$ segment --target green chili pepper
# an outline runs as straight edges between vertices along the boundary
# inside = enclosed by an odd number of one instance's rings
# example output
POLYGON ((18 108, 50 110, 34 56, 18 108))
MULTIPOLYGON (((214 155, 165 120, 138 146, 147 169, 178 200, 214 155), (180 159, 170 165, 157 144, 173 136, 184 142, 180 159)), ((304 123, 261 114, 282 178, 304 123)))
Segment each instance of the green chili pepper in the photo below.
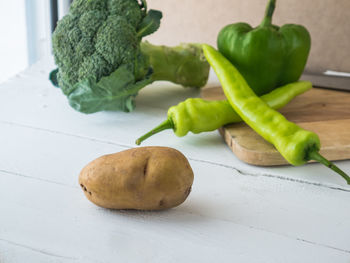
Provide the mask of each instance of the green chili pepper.
MULTIPOLYGON (((240 117, 232 108, 227 100, 208 101, 198 98, 190 98, 185 101, 180 103, 176 106, 171 107, 168 111, 168 119, 157 127, 141 137, 135 143, 139 145, 143 141, 153 135, 161 131, 168 129, 173 129, 175 134, 180 137, 184 136, 190 131, 196 134, 203 132, 213 131, 227 124, 243 121, 240 117)), ((279 88, 261 97, 269 106, 275 109, 279 109, 283 107, 295 97, 303 93, 312 88, 311 82, 305 81, 300 81, 298 82, 292 83, 279 88)))
POLYGON ((291 24, 287 24, 280 27, 272 24, 272 16, 275 8, 276 0, 269 0, 264 18, 260 25, 255 28, 246 23, 237 23, 226 26, 220 31, 217 41, 218 49, 240 72, 246 80, 249 86, 253 89, 256 94, 260 96, 269 92, 275 88, 298 80, 303 72, 309 54, 311 43, 310 35, 306 28, 300 25, 291 24))
POLYGON ((209 45, 203 45, 204 54, 210 64, 216 73, 220 81, 227 98, 233 108, 246 123, 265 139, 269 142, 273 144, 276 148, 289 163, 296 166, 304 164, 310 160, 318 161, 336 172, 340 175, 350 184, 350 177, 336 166, 326 159, 319 153, 320 147, 320 141, 318 135, 312 132, 305 130, 293 123, 289 121, 280 113, 272 109, 254 93, 238 70, 219 52, 209 45))

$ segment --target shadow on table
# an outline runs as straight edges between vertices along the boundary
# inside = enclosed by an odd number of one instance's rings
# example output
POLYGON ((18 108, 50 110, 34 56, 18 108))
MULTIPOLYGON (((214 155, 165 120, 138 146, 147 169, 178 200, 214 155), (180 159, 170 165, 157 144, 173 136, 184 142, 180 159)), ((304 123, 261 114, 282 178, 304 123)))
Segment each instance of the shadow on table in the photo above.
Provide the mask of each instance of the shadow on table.
POLYGON ((205 202, 199 203, 197 199, 196 202, 186 201, 182 204, 177 207, 169 209, 157 211, 150 211, 128 210, 116 210, 99 208, 105 213, 108 213, 119 218, 123 217, 128 220, 132 220, 137 222, 154 223, 160 224, 179 225, 183 225, 197 223, 204 223, 212 220, 213 218, 205 216, 206 206, 205 202))
POLYGON ((139 106, 162 108, 166 109, 179 103, 191 97, 199 97, 200 89, 196 88, 185 88, 180 86, 165 82, 158 82, 154 84, 146 87, 140 91, 136 99, 136 108, 139 106))
POLYGON ((185 137, 181 138, 187 146, 188 145, 198 147, 198 149, 202 148, 206 148, 208 149, 212 147, 216 147, 216 146, 224 143, 224 141, 222 137, 218 132, 219 131, 214 131, 210 132, 207 132, 198 134, 194 134, 190 133, 185 137))

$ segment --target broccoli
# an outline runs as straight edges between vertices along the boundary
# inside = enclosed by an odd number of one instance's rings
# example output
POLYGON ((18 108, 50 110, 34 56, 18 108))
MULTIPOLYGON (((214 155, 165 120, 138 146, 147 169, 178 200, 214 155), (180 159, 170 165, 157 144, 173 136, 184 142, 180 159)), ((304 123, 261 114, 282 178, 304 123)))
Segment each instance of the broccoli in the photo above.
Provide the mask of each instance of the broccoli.
POLYGON ((84 113, 92 113, 107 110, 121 110, 127 112, 132 111, 135 107, 134 99, 140 89, 157 80, 167 80, 188 87, 201 87, 206 84, 209 72, 209 65, 203 56, 201 46, 197 44, 183 44, 177 47, 155 46, 147 42, 142 42, 143 37, 153 33, 159 28, 162 15, 161 11, 147 10, 146 0, 74 0, 70 8, 69 13, 58 22, 52 38, 54 58, 58 69, 51 72, 50 77, 53 84, 60 87, 64 94, 68 97, 69 103, 74 109, 84 113))

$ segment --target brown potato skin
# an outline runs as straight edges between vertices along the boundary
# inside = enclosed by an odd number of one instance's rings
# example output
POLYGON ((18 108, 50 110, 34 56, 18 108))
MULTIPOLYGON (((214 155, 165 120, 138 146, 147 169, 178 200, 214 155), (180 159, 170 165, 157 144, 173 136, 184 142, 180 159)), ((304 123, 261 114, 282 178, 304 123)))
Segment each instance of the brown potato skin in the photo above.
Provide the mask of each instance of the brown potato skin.
POLYGON ((185 201, 190 192, 194 177, 193 172, 189 163, 185 156, 180 152, 172 148, 164 147, 141 147, 127 150, 117 153, 103 156, 96 159, 83 168, 79 176, 79 183, 88 199, 95 204, 104 208, 117 209, 158 210, 168 209, 179 205, 185 201))

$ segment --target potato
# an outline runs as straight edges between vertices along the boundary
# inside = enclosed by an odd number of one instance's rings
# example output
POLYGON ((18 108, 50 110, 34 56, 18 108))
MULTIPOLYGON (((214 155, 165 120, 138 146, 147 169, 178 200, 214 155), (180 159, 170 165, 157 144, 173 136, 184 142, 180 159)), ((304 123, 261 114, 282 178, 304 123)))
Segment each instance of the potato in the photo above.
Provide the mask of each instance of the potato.
POLYGON ((168 209, 179 205, 184 202, 190 193, 194 177, 193 172, 188 161, 184 155, 175 149, 164 147, 141 147, 123 151, 118 153, 102 156, 88 164, 81 172, 79 176, 79 182, 87 198, 96 205, 106 208, 117 209, 156 210, 168 209))

